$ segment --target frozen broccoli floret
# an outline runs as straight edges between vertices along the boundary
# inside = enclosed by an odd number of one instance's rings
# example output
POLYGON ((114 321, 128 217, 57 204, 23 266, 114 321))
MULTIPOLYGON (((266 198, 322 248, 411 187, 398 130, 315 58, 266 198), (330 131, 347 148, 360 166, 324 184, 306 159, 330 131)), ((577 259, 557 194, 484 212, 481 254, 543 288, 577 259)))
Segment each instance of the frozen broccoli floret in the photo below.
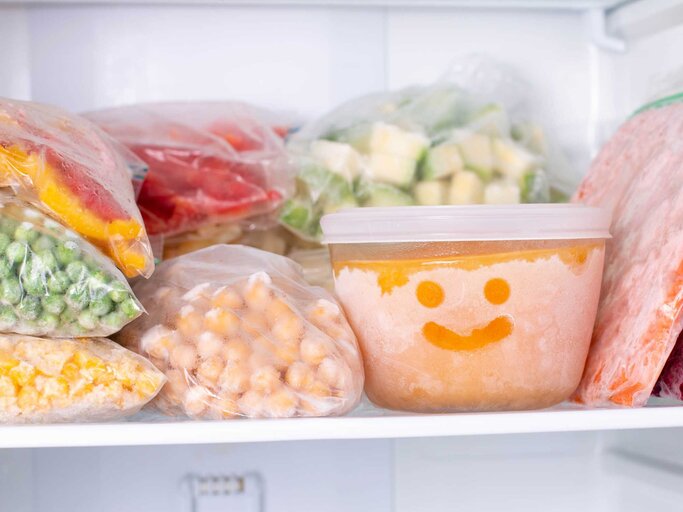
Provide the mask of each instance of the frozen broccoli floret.
POLYGON ((65 266, 77 260, 80 256, 81 251, 77 243, 73 241, 66 241, 57 245, 55 249, 55 255, 57 259, 62 266, 65 266))
POLYGON ((36 320, 40 315, 42 311, 41 303, 39 298, 29 295, 25 295, 21 300, 19 304, 16 309, 19 316, 26 320, 36 320))

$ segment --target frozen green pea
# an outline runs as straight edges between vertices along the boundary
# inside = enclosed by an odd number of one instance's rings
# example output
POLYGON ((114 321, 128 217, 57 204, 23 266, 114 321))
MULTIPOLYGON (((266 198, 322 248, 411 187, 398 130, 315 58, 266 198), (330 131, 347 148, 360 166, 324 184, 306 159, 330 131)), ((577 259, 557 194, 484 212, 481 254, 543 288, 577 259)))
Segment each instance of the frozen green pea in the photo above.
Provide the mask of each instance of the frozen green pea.
POLYGON ((12 276, 2 280, 2 298, 4 301, 14 305, 18 303, 22 299, 23 291, 21 285, 18 279, 12 276))
POLYGON ((49 292, 52 294, 63 294, 67 290, 71 283, 71 282, 66 272, 62 271, 57 271, 52 274, 48 279, 47 283, 49 292))
POLYGON ((42 333, 49 334, 59 327, 60 321, 58 316, 51 313, 43 312, 37 320, 36 323, 42 333))
POLYGON ((113 303, 109 297, 105 296, 91 301, 89 309, 97 316, 101 316, 105 315, 110 312, 113 307, 113 303))
POLYGON ((27 320, 36 320, 40 316, 42 309, 40 301, 38 298, 30 295, 25 295, 22 299, 16 309, 17 312, 20 317, 27 320))
POLYGON ((78 322, 83 328, 87 330, 91 330, 95 328, 98 324, 98 317, 93 312, 89 310, 85 310, 80 313, 78 317, 78 322))
POLYGON ((86 265, 79 261, 73 261, 66 266, 66 272, 72 282, 75 283, 85 280, 88 274, 88 270, 86 265))
POLYGON ((9 218, 5 217, 0 220, 0 231, 6 235, 13 236, 15 231, 19 224, 16 220, 9 218))
POLYGON ((0 257, 0 278, 4 278, 9 276, 12 272, 12 266, 10 262, 4 257, 0 257))
POLYGON ((69 308, 66 308, 60 315, 60 322, 64 325, 70 324, 76 322, 78 318, 79 312, 69 308))
POLYGON ((116 310, 105 315, 100 318, 100 324, 104 327, 116 331, 120 330, 128 321, 126 315, 120 311, 116 310))
POLYGON ((40 236, 40 232, 36 230, 33 224, 28 222, 22 222, 16 229, 14 233, 14 239, 17 241, 21 241, 29 243, 29 244, 35 242, 40 236))
POLYGON ((127 287, 123 283, 116 281, 112 281, 110 285, 109 297, 116 303, 120 303, 129 298, 130 297, 130 293, 127 287))
POLYGON ((53 249, 55 245, 55 240, 51 236, 45 235, 40 236, 34 241, 30 244, 32 249, 36 252, 53 249))
POLYGON ((12 241, 10 237, 5 233, 4 232, 0 232, 0 254, 4 254, 5 251, 9 245, 12 241))
POLYGON ((15 241, 10 243, 6 249, 6 257, 10 263, 17 264, 23 261, 26 257, 27 252, 28 248, 26 243, 19 241, 15 241))
POLYGON ((27 266, 23 270, 21 274, 21 283, 25 292, 34 296, 39 297, 47 294, 47 284, 46 279, 47 277, 45 273, 41 271, 39 265, 27 266))
POLYGON ((57 315, 63 312, 66 307, 66 304, 63 297, 59 295, 47 295, 42 298, 41 301, 42 306, 45 311, 52 314, 57 315))
POLYGON ((120 303, 118 309, 129 319, 133 319, 140 315, 141 309, 135 301, 131 298, 127 298, 127 299, 120 303))
POLYGON ((56 258, 51 250, 46 249, 38 252, 33 258, 39 259, 42 266, 43 267, 50 272, 55 272, 59 269, 59 265, 56 258))
POLYGON ((7 305, 0 305, 0 330, 6 331, 11 328, 16 324, 17 318, 14 312, 12 307, 7 305))
POLYGON ((88 305, 89 299, 86 287, 77 284, 73 284, 69 286, 65 295, 65 300, 68 305, 72 308, 78 311, 85 309, 88 305))
POLYGON ((75 261, 79 259, 81 251, 77 243, 73 241, 66 241, 62 243, 57 245, 55 249, 55 255, 57 259, 62 266, 66 266, 75 261))

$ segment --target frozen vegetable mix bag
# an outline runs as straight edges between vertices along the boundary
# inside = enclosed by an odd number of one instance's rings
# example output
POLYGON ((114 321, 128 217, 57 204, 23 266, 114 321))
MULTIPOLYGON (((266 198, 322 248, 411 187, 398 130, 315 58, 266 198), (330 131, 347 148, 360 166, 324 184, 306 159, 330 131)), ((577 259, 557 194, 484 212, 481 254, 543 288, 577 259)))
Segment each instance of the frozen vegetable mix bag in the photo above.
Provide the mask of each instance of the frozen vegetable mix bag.
POLYGON ((447 77, 431 86, 422 86, 366 96, 351 101, 303 128, 292 136, 288 145, 298 166, 297 193, 284 204, 280 222, 304 238, 320 239, 320 216, 342 209, 359 206, 381 206, 537 203, 569 196, 575 189, 571 173, 561 153, 557 151, 541 125, 537 124, 524 102, 524 84, 509 76, 497 66, 480 59, 471 59, 452 69, 447 77))
POLYGON ((149 276, 153 270, 154 263, 147 235, 134 196, 128 158, 119 152, 108 136, 87 120, 67 113, 55 107, 28 102, 0 99, 0 186, 9 186, 22 198, 42 208, 59 221, 90 241, 113 259, 118 267, 129 277, 138 275, 149 276))
MULTIPOLYGON (((574 198, 578 202, 606 207, 612 211, 611 239, 607 245, 602 291, 592 343, 582 381, 575 395, 575 400, 591 405, 643 406, 652 391, 681 330, 683 297, 683 102, 664 101, 640 111, 625 123, 600 152, 574 198)), ((665 371, 678 372, 681 364, 674 362, 665 371)), ((670 382, 665 374, 664 382, 670 382)))
POLYGON ((48 339, 17 335, 0 335, 0 423, 39 423, 76 421, 80 422, 118 419, 135 413, 156 395, 165 381, 165 377, 150 362, 107 339, 48 339))
POLYGON ((142 313, 142 307, 133 294, 125 278, 109 259, 93 246, 39 210, 9 194, 0 192, 0 331, 59 337, 86 336, 109 336, 142 313))
POLYGON ((140 318, 124 329, 118 337, 120 342, 146 356, 167 375, 168 381, 155 403, 167 414, 204 418, 321 416, 342 414, 353 408, 359 401, 363 386, 363 371, 356 339, 339 305, 329 293, 306 283, 298 266, 286 258, 243 246, 217 245, 162 263, 149 281, 137 283, 134 290, 143 303, 150 306, 151 314, 140 318))
POLYGON ((149 234, 175 234, 200 228, 206 225, 226 222, 271 212, 280 205, 292 182, 283 140, 288 127, 272 114, 248 105, 236 103, 167 103, 130 106, 88 113, 88 117, 139 157, 149 166, 137 200, 149 234))

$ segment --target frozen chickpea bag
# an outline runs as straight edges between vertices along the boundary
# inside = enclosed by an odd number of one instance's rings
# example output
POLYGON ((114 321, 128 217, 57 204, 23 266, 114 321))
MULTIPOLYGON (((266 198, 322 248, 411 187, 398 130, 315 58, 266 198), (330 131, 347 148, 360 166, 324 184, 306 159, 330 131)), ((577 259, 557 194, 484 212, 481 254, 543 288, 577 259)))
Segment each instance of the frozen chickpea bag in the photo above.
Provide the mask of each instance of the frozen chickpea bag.
POLYGON ((137 412, 156 395, 166 380, 163 374, 148 361, 105 338, 73 339, 50 339, 19 335, 1 335, 0 340, 0 423, 30 423, 109 420, 118 419, 137 412))
POLYGON ((239 417, 283 417, 340 415, 351 410, 360 400, 364 378, 357 341, 340 307, 332 296, 322 288, 312 287, 305 282, 300 267, 287 258, 244 246, 217 245, 162 263, 150 280, 138 283, 133 291, 151 313, 132 322, 119 335, 119 341, 150 359, 169 379, 154 403, 167 414, 203 419, 217 419, 239 417))

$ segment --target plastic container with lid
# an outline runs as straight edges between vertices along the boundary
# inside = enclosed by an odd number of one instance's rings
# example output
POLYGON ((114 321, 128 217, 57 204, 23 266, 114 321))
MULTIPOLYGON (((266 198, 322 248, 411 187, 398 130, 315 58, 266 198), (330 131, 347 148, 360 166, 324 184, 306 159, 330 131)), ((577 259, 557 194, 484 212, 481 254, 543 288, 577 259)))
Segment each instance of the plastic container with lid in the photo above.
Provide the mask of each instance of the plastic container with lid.
POLYGON ((362 347, 366 374, 366 393, 375 404, 394 409, 424 412, 533 409, 550 406, 567 399, 579 383, 589 347, 598 302, 610 216, 605 210, 577 205, 518 205, 510 206, 458 206, 348 209, 322 218, 325 241, 329 244, 335 277, 335 288, 362 347))

